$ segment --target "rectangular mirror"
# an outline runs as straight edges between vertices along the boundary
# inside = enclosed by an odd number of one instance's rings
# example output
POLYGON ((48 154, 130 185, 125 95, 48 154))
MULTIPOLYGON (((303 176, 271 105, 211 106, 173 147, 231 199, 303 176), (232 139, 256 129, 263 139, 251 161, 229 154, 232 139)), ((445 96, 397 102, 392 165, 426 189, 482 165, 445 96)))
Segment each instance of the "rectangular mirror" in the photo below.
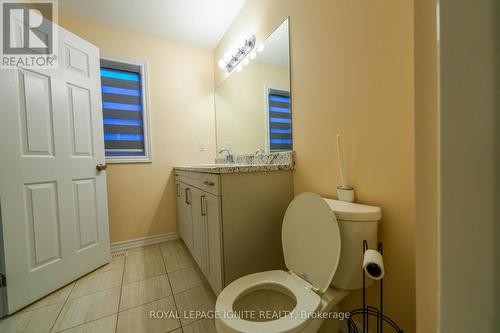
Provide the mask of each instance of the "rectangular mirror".
POLYGON ((256 46, 259 51, 254 59, 250 60, 247 65, 242 67, 241 71, 235 70, 215 89, 217 146, 218 151, 224 148, 230 149, 233 154, 253 154, 260 150, 268 153, 293 150, 292 131, 292 121, 289 44, 289 20, 287 19, 264 41, 263 46, 256 46))

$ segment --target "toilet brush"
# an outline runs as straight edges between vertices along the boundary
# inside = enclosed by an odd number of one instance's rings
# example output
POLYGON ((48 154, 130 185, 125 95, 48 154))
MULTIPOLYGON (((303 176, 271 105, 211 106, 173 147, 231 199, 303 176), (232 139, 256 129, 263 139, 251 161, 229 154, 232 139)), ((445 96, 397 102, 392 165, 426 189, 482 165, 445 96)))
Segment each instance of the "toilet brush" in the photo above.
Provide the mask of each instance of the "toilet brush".
POLYGON ((337 192, 338 200, 343 201, 350 202, 354 202, 355 198, 354 193, 354 188, 348 185, 347 184, 345 174, 345 170, 344 159, 340 134, 337 134, 336 138, 337 142, 337 152, 338 156, 339 168, 341 180, 341 185, 337 186, 337 192))

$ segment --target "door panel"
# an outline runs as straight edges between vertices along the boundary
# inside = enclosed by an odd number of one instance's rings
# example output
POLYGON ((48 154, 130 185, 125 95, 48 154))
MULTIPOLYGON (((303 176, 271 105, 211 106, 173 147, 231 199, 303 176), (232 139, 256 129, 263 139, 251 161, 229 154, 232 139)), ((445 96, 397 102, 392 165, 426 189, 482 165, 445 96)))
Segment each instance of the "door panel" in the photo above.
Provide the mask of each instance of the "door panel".
POLYGON ((53 116, 52 106, 50 102, 50 89, 51 91, 50 77, 35 72, 24 70, 19 70, 20 80, 20 102, 21 104, 19 109, 21 121, 21 130, 23 142, 23 153, 27 155, 40 155, 53 156, 54 152, 53 141, 54 141, 52 120, 53 116))
POLYGON ((51 70, 17 69, 0 71, 0 99, 2 103, 0 127, 0 191, 1 223, 4 246, 4 256, 7 279, 7 312, 11 313, 89 272, 110 260, 106 181, 106 172, 96 172, 96 164, 105 162, 101 102, 98 48, 67 31, 59 27, 59 68, 51 70))
POLYGON ((24 26, 25 26, 23 18, 23 11, 17 9, 12 11, 11 10, 10 23, 10 43, 12 47, 20 48, 24 46, 24 26))
POLYGON ((71 70, 75 72, 84 76, 88 77, 89 71, 89 57, 88 53, 84 50, 79 49, 74 46, 66 44, 65 47, 66 63, 66 67, 71 70))
POLYGON ((92 133, 92 118, 91 107, 90 90, 68 84, 69 112, 71 126, 70 127, 71 132, 70 134, 70 138, 72 145, 72 156, 93 156, 92 133))
POLYGON ((78 180, 74 181, 75 212, 77 225, 77 231, 79 243, 77 248, 80 252, 81 250, 98 243, 98 219, 96 203, 97 198, 94 179, 85 179, 83 180, 78 180))
POLYGON ((58 214, 58 203, 57 186, 55 182, 35 184, 25 185, 25 194, 27 218, 28 225, 26 238, 30 249, 30 270, 32 271, 61 258, 60 248, 61 244, 60 239, 60 222, 58 214))

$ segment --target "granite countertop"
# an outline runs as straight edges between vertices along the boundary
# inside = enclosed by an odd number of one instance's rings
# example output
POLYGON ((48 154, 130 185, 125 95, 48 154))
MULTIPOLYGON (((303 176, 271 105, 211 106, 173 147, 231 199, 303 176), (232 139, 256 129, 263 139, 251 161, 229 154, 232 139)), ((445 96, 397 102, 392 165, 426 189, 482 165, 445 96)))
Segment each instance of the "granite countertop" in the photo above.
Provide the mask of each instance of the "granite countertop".
POLYGON ((254 155, 234 155, 234 163, 224 163, 220 160, 216 160, 217 163, 201 165, 181 166, 175 166, 174 169, 176 170, 196 172, 216 174, 241 173, 256 172, 262 172, 286 170, 294 170, 294 155, 292 151, 288 152, 281 152, 268 154, 254 155))
POLYGON ((293 170, 293 164, 212 164, 210 165, 204 165, 182 166, 177 166, 173 168, 176 170, 216 174, 240 173, 257 172, 277 171, 284 170, 293 170))

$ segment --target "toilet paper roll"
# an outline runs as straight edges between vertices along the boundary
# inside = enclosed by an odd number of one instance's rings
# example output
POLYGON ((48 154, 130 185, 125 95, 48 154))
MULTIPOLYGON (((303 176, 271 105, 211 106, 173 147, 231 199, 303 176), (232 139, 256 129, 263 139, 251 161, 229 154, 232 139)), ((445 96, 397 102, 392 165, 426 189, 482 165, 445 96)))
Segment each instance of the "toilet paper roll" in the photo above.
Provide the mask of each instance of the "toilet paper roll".
POLYGON ((371 278, 375 280, 379 280, 383 278, 385 273, 382 254, 375 250, 369 249, 364 252, 363 268, 367 275, 371 278))

